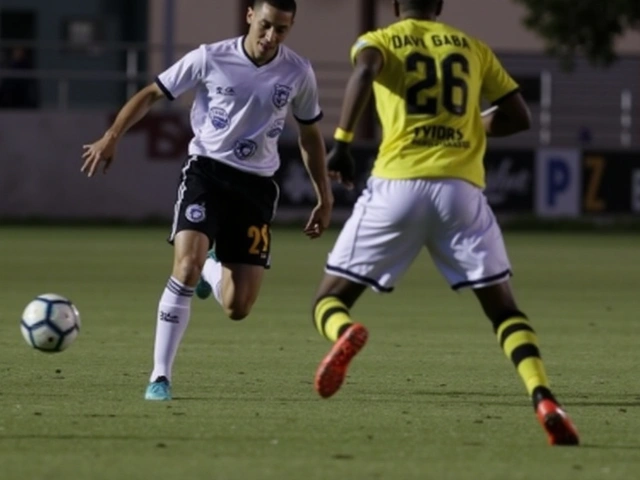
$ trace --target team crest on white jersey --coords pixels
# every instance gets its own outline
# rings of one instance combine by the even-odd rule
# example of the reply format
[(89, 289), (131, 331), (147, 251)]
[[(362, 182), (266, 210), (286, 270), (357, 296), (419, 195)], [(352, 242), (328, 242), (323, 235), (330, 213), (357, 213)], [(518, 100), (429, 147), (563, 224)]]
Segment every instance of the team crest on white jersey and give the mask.
[(228, 96), (235, 96), (236, 94), (234, 87), (227, 87), (217, 86), (215, 89), (217, 95)]
[(189, 222), (194, 223), (199, 223), (203, 222), (206, 218), (206, 211), (204, 206), (199, 204), (192, 204), (187, 207), (185, 212), (185, 216)]
[(230, 121), (228, 113), (224, 109), (217, 107), (213, 107), (209, 112), (209, 116), (213, 126), (216, 130), (221, 131), (228, 129), (230, 125)]
[(288, 86), (280, 84), (276, 84), (274, 87), (274, 92), (272, 98), (274, 105), (279, 109), (284, 108), (288, 103), (292, 90), (292, 88)]
[(271, 139), (279, 137), (282, 133), (284, 129), (285, 120), (283, 119), (279, 119), (274, 121), (267, 132), (267, 137), (271, 138)]
[(251, 140), (246, 139), (242, 139), (237, 141), (234, 146), (234, 153), (237, 158), (241, 160), (246, 160), (252, 157), (256, 152), (258, 148), (257, 143)]

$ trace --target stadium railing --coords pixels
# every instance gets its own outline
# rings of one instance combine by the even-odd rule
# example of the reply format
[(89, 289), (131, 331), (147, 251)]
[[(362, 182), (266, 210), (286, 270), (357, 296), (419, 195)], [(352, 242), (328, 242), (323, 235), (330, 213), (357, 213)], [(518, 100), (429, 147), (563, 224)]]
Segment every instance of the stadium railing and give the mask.
[[(583, 75), (578, 78), (565, 77), (551, 69), (531, 71), (534, 66), (538, 69), (543, 56), (519, 55), (509, 54), (514, 71), (539, 77), (538, 101), (531, 103), (534, 123), (534, 129), (517, 137), (497, 140), (495, 144), (499, 146), (580, 146), (627, 149), (640, 147), (640, 83), (638, 79), (626, 84), (618, 82), (619, 74), (588, 79)], [(190, 49), (192, 45), (178, 45), (170, 52), (162, 45), (112, 43), (79, 49), (69, 44), (45, 44), (41, 42), (1, 41), (0, 51), (5, 52), (15, 47), (28, 48), (38, 60), (50, 55), (48, 65), (65, 65), (65, 69), (57, 67), (16, 70), (0, 67), (0, 80), (10, 78), (31, 79), (37, 82), (40, 99), (40, 109), (65, 111), (95, 109), (112, 110), (118, 107), (139, 88), (153, 79), (155, 73)], [(324, 133), (329, 137), (338, 119), (344, 87), (350, 71), (349, 62), (314, 62), (325, 118), (322, 125)], [(592, 90), (595, 81), (607, 94), (606, 98), (595, 99)], [(187, 108), (191, 97), (187, 97), (163, 108)], [(368, 141), (377, 139), (380, 132), (371, 118)], [(639, 65), (640, 59), (631, 59)]]

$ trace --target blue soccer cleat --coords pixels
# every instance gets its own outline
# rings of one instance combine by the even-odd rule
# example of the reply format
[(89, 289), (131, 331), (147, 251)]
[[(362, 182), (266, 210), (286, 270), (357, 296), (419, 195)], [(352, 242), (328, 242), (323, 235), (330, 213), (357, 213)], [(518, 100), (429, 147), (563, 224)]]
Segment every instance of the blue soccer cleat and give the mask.
[[(198, 298), (202, 299), (206, 299), (210, 296), (212, 292), (212, 288), (210, 284), (201, 276), (195, 288), (195, 294)], [(217, 258), (213, 249), (208, 252), (208, 257), (217, 262)]]
[(171, 390), (171, 385), (169, 381), (166, 377), (163, 376), (156, 378), (156, 380), (150, 383), (147, 388), (145, 394), (145, 399), (155, 401), (168, 401), (172, 399)]

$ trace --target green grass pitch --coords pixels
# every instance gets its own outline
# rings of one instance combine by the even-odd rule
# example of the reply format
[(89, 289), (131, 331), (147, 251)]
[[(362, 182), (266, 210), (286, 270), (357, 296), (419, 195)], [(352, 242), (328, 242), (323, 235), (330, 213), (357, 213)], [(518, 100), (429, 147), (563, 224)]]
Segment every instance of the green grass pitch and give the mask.
[[(317, 241), (306, 240), (298, 230), (278, 229), (274, 232), (273, 263), (254, 311), (246, 321), (235, 323), (223, 317), (215, 301), (194, 300), (193, 315), (174, 370), (174, 402), (148, 403), (142, 399), (150, 370), (157, 301), (170, 270), (172, 249), (165, 243), (166, 228), (1, 228), (0, 239), (0, 478), (7, 480), (255, 479), (259, 480), (392, 479), (512, 480), (635, 479), (640, 468), (640, 383), (638, 374), (640, 319), (640, 240), (632, 235), (513, 233), (506, 237), (515, 272), (514, 287), (521, 306), (536, 326), (554, 390), (576, 423), (584, 446), (576, 448), (549, 448), (514, 368), (504, 357), (471, 292), (452, 293), (424, 254), (390, 296), (367, 292), (352, 314), (370, 327), (370, 343), (352, 365), (346, 384), (334, 398), (325, 401), (315, 394), (312, 383), (316, 366), (330, 346), (311, 327), (310, 302), (336, 231)], [(84, 326), (76, 343), (67, 351), (53, 356), (29, 349), (20, 336), (19, 319), (23, 307), (35, 294), (53, 292), (71, 297), (81, 312)]]

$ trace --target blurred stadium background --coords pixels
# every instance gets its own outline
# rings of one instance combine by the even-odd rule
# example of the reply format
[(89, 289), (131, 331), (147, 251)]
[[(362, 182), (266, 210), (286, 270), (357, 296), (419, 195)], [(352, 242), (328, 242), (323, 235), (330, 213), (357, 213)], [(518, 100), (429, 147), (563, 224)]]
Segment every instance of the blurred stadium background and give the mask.
[[(244, 33), (246, 1), (160, 0), (68, 0), (59, 3), (42, 0), (3, 0), (0, 4), (0, 48), (2, 55), (0, 94), (0, 189), (3, 193), (0, 218), (17, 221), (31, 220), (118, 221), (168, 220), (172, 210), (175, 180), (190, 134), (187, 113), (190, 97), (162, 104), (122, 142), (117, 165), (109, 176), (90, 183), (77, 172), (82, 144), (98, 138), (124, 100), (188, 50), (200, 44)], [(600, 218), (611, 215), (632, 216), (640, 211), (640, 34), (628, 33), (616, 45), (620, 60), (608, 69), (596, 69), (579, 57), (572, 73), (563, 72), (557, 59), (544, 55), (544, 41), (521, 25), (525, 9), (510, 0), (448, 0), (443, 19), (484, 40), (497, 51), (504, 64), (520, 82), (534, 112), (534, 129), (511, 138), (491, 141), (486, 160), (488, 175), (487, 195), (498, 213), (510, 217)], [(301, 0), (299, 14), (288, 44), (311, 59), (317, 72), (325, 116), (322, 126), (329, 140), (337, 120), (343, 89), (349, 70), (348, 51), (358, 33), (393, 21), (390, 0)], [(280, 220), (285, 221), (305, 213), (313, 198), (294, 145), (294, 128), (288, 126), (282, 147), (283, 165), (279, 177), (283, 190)], [(374, 115), (370, 111), (359, 132), (360, 187), (374, 154), (379, 133)], [(357, 195), (338, 190), (338, 220)]]

